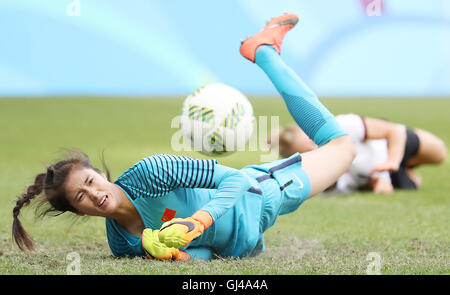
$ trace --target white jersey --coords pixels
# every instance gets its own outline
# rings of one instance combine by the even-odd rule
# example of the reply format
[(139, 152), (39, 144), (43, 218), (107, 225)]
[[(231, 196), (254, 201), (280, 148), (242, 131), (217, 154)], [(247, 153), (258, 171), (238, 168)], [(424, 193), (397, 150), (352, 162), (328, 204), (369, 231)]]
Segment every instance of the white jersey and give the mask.
[(349, 135), (356, 148), (357, 154), (348, 171), (341, 176), (338, 180), (335, 189), (331, 192), (344, 193), (349, 193), (357, 190), (369, 184), (372, 177), (375, 176), (391, 183), (389, 172), (382, 172), (371, 175), (371, 171), (374, 165), (380, 163), (387, 161), (388, 157), (388, 149), (386, 139), (370, 140), (366, 140), (366, 129), (364, 121), (361, 116), (354, 114), (344, 114), (336, 116), (336, 119), (339, 124)]

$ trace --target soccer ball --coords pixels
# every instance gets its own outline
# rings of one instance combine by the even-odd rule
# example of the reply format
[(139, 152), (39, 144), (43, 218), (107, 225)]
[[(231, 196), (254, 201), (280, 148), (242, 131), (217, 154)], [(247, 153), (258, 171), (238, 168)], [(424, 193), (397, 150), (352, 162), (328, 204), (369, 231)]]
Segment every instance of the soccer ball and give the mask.
[(219, 83), (213, 83), (198, 89), (186, 98), (183, 105), (181, 117), (181, 128), (183, 132), (184, 139), (191, 144), (194, 150), (209, 155), (220, 155), (245, 149), (246, 142), (250, 139), (254, 129), (255, 119), (252, 106), (246, 97), (241, 92), (230, 86)]

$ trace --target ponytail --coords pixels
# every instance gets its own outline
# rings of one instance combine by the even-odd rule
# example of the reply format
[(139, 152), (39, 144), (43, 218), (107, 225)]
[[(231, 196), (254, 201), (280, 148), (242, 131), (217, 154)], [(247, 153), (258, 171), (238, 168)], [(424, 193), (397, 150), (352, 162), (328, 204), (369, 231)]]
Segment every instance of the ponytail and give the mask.
[[(62, 160), (48, 167), (46, 173), (42, 173), (37, 175), (33, 184), (28, 187), (26, 191), (17, 200), (16, 205), (13, 210), (13, 215), (12, 234), (15, 241), (19, 248), (23, 251), (26, 249), (33, 250), (33, 242), (30, 236), (23, 227), (19, 219), (20, 212), (23, 207), (28, 206), (31, 200), (42, 193), (46, 196), (40, 199), (34, 215), (41, 218), (47, 215), (53, 216), (57, 216), (66, 212), (70, 212), (77, 213), (77, 210), (71, 205), (66, 197), (64, 185), (65, 181), (71, 170), (75, 167), (83, 167), (93, 169), (101, 174), (101, 170), (94, 168), (90, 163), (88, 156), (81, 151), (72, 149), (64, 149), (67, 154), (66, 160)], [(108, 180), (110, 179), (110, 172), (106, 165), (103, 152), (100, 158), (105, 169)]]
[(46, 173), (42, 173), (37, 175), (35, 179), (34, 184), (28, 187), (26, 193), (22, 194), (23, 195), (17, 199), (16, 205), (13, 210), (13, 217), (12, 234), (15, 241), (19, 248), (23, 251), (25, 250), (25, 246), (29, 250), (33, 250), (33, 242), (29, 234), (25, 230), (22, 224), (19, 219), (20, 212), (23, 207), (28, 206), (31, 200), (35, 197), (42, 193), (44, 186), (44, 182), (46, 177)]

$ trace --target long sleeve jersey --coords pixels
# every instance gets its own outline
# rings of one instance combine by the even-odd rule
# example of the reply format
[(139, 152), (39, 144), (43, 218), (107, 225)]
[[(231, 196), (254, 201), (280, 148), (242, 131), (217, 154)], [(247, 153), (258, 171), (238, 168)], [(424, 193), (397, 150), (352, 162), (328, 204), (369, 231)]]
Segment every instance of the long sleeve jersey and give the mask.
[[(188, 217), (198, 210), (204, 210), (210, 213), (214, 222), (203, 234), (181, 250), (188, 252), (195, 259), (210, 259), (213, 254), (217, 254), (221, 256), (245, 256), (251, 253), (257, 246), (260, 239), (259, 224), (262, 204), (261, 191), (256, 187), (251, 185), (251, 179), (241, 171), (218, 164), (216, 160), (203, 160), (180, 156), (174, 156), (161, 154), (148, 157), (141, 160), (120, 176), (115, 182), (125, 193), (136, 208), (142, 219), (146, 228), (159, 229), (163, 223), (175, 217), (180, 218)], [(106, 219), (106, 225), (108, 242), (112, 252), (116, 256), (144, 256), (141, 244), (141, 237), (135, 236), (127, 232), (111, 219)]]

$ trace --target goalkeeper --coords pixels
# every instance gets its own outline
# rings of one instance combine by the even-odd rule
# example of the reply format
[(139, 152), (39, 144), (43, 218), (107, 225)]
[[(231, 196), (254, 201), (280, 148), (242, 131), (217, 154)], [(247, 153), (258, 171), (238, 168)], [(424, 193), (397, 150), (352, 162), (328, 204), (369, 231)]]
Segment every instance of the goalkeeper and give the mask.
[(224, 257), (244, 257), (256, 254), (264, 250), (264, 232), (274, 224), (278, 216), (294, 211), (307, 199), (323, 191), (337, 180), (349, 167), (355, 155), (355, 149), (349, 137), (339, 126), (334, 117), (321, 103), (316, 96), (292, 70), (280, 59), (281, 47), (285, 34), (298, 23), (298, 16), (291, 14), (285, 14), (271, 20), (264, 29), (252, 37), (242, 42), (240, 52), (245, 58), (258, 65), (266, 74), (283, 98), (288, 109), (296, 122), (320, 148), (301, 155), (297, 153), (286, 159), (262, 165), (251, 165), (238, 170), (218, 164), (216, 160), (201, 160), (180, 156), (156, 155), (145, 158), (126, 171), (114, 182), (109, 182), (108, 169), (106, 175), (91, 166), (88, 159), (80, 154), (50, 166), (45, 173), (37, 175), (35, 181), (18, 200), (13, 212), (13, 234), (16, 242), (21, 249), (34, 247), (31, 239), (22, 226), (18, 218), (21, 208), (26, 205), (36, 196), (44, 192), (43, 202), (49, 202), (52, 207), (43, 214), (70, 211), (79, 215), (101, 216), (106, 218), (106, 229), (109, 246), (114, 256), (146, 256), (153, 259), (176, 260), (201, 259), (207, 260), (216, 255)]

